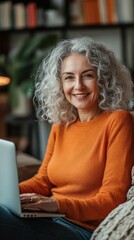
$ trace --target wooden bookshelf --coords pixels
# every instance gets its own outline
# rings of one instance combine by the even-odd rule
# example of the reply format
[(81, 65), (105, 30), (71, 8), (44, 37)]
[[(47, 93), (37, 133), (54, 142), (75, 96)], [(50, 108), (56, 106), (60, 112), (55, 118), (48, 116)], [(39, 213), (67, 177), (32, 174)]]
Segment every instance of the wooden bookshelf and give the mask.
[[(134, 17), (132, 13), (134, 9), (134, 4), (133, 0), (126, 1), (122, 0), (63, 0), (59, 1), (53, 0), (47, 1), (47, 3), (43, 3), (42, 1), (28, 0), (30, 1), (19, 1), (15, 0), (11, 1), (7, 0), (8, 1), (0, 1), (0, 9), (6, 12), (6, 14), (2, 13), (3, 18), (0, 25), (0, 34), (4, 40), (4, 38), (8, 38), (8, 43), (10, 38), (14, 34), (23, 34), (21, 33), (35, 34), (39, 32), (48, 32), (57, 31), (61, 33), (62, 38), (68, 37), (68, 31), (71, 30), (75, 31), (94, 30), (119, 29), (120, 33), (123, 61), (127, 64), (126, 60), (127, 50), (127, 45), (126, 41), (127, 37), (127, 33), (129, 29), (134, 29)], [(61, 16), (61, 23), (55, 21), (59, 18), (54, 18), (54, 21), (49, 23), (44, 17), (47, 12), (52, 18), (51, 14), (60, 14), (59, 17)], [(2, 40), (0, 51), (5, 53), (5, 42), (6, 41)], [(90, 15), (90, 7), (92, 13), (95, 13), (97, 9), (97, 14), (93, 14), (91, 22), (89, 17), (84, 15)], [(14, 9), (17, 9), (17, 15), (19, 19), (15, 19), (14, 14)], [(43, 19), (38, 20), (39, 16), (37, 11), (40, 10), (40, 19), (42, 16)], [(11, 20), (11, 24), (9, 23), (9, 16), (7, 17), (8, 12), (10, 14)], [(7, 49), (9, 50), (9, 47), (6, 40)], [(124, 19), (121, 13), (122, 11), (124, 14)], [(56, 2), (60, 2), (60, 4), (56, 5)], [(29, 18), (30, 13), (32, 17)], [(17, 21), (18, 25), (14, 23)], [(1, 26), (3, 22), (5, 25)], [(105, 14), (107, 18), (103, 16)], [(132, 7), (129, 5), (132, 4)], [(7, 24), (4, 22), (8, 22)], [(88, 21), (85, 20), (88, 19)]]

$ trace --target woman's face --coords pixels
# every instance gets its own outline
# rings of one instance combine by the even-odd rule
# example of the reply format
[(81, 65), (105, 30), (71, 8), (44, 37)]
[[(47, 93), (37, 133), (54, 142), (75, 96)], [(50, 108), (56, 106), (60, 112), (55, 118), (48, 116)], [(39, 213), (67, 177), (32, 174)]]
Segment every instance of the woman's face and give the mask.
[(99, 90), (97, 82), (97, 76), (96, 69), (92, 66), (91, 65), (88, 60), (84, 55), (80, 54), (72, 54), (64, 59), (61, 66), (61, 77), (64, 91), (66, 99), (76, 108), (78, 109), (78, 113), (83, 112), (95, 111), (98, 107), (98, 102)]

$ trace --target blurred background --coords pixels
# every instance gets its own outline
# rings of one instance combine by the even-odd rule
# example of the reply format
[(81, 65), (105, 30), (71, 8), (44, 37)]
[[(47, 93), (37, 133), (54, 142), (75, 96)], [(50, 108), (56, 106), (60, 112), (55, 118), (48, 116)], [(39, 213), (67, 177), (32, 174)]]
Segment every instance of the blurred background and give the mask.
[[(34, 90), (34, 77), (38, 67), (42, 60), (47, 54), (48, 50), (58, 41), (61, 39), (77, 36), (87, 35), (102, 42), (115, 53), (116, 57), (126, 65), (130, 69), (133, 79), (134, 65), (134, 0), (67, 0), (17, 1), (0, 1), (0, 138), (10, 140), (14, 142), (18, 151), (27, 153), (41, 160), (45, 153), (47, 141), (51, 125), (47, 122), (40, 122), (37, 120), (32, 101)], [(133, 98), (130, 106), (133, 108)]]

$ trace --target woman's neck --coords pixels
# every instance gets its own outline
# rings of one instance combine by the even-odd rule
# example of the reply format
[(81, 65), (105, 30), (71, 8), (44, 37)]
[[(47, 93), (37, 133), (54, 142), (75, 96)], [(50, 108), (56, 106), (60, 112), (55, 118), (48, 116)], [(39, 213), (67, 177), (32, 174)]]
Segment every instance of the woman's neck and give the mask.
[(102, 111), (100, 108), (96, 109), (95, 111), (91, 111), (87, 113), (83, 112), (82, 111), (79, 115), (79, 118), (81, 122), (86, 122), (91, 121), (91, 120), (96, 118)]

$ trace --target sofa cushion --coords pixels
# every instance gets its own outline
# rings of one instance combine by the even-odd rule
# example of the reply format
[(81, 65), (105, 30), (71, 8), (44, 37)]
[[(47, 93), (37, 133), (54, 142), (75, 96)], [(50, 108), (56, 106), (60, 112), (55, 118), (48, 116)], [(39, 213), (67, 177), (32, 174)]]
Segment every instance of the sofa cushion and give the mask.
[(129, 190), (128, 191), (127, 196), (127, 200), (131, 200), (129, 199), (134, 198), (134, 166), (132, 169), (132, 172), (131, 176), (132, 174), (131, 186)]
[(134, 239), (134, 197), (129, 200), (122, 204), (121, 204), (111, 212), (99, 226), (94, 232), (91, 238), (91, 240), (130, 240)]
[(30, 155), (26, 153), (18, 152), (17, 153), (17, 163), (18, 167), (24, 166), (27, 165), (37, 165), (41, 164), (41, 161)]
[(41, 161), (25, 153), (17, 153), (17, 162), (18, 172), (19, 182), (26, 180), (30, 178), (36, 174), (41, 164)]
[(34, 164), (32, 165), (28, 165), (22, 166), (18, 168), (18, 172), (19, 182), (21, 182), (30, 178), (36, 174), (40, 166), (41, 165)]

